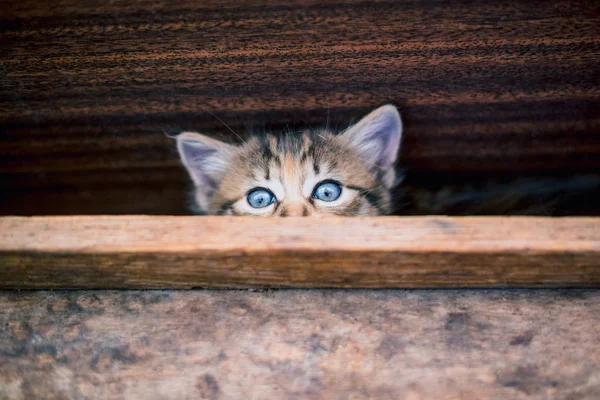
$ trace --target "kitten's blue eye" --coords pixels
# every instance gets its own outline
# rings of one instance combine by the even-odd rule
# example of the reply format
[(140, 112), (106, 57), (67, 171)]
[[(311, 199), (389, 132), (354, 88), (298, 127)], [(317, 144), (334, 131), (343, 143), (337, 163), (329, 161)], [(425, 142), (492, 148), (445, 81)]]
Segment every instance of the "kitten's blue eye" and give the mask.
[(340, 185), (334, 182), (324, 182), (317, 186), (314, 192), (314, 197), (322, 201), (329, 202), (337, 200), (340, 197), (342, 189)]
[(263, 208), (269, 205), (274, 202), (275, 198), (272, 193), (265, 189), (256, 189), (248, 194), (247, 199), (248, 203), (254, 208)]

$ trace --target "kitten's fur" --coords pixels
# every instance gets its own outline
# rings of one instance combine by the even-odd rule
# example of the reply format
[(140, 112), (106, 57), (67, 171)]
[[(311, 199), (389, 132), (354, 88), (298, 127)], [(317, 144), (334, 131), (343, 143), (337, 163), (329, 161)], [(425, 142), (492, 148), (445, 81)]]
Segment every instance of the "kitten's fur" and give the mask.
[[(396, 108), (391, 105), (385, 105), (375, 110), (347, 130), (337, 135), (326, 130), (308, 130), (296, 133), (267, 134), (250, 138), (241, 145), (228, 144), (197, 133), (183, 132), (176, 137), (178, 150), (182, 161), (194, 183), (194, 196), (196, 208), (201, 213), (224, 215), (247, 215), (267, 217), (286, 216), (373, 216), (389, 214), (393, 207), (392, 192), (397, 182), (396, 161), (402, 137), (402, 121)], [(318, 184), (325, 181), (335, 181), (343, 188), (338, 200), (327, 202), (315, 198), (314, 191)], [(248, 203), (247, 194), (258, 188), (265, 188), (276, 196), (273, 203), (263, 208), (254, 208)]]

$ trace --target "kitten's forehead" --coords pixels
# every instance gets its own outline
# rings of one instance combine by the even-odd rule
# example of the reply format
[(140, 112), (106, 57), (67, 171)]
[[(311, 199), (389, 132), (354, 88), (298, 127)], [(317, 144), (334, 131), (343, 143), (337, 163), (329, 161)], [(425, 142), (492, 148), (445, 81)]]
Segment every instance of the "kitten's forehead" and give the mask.
[(263, 137), (259, 137), (258, 139), (261, 144), (261, 150), (265, 151), (267, 146), (271, 152), (279, 154), (287, 154), (300, 157), (304, 154), (315, 151), (317, 146), (323, 146), (331, 134), (322, 130), (318, 132), (306, 130), (305, 131), (293, 132), (284, 132), (278, 135), (271, 134), (267, 134)]
[[(290, 184), (295, 183), (300, 185), (309, 178), (327, 175), (327, 178), (340, 180), (350, 176), (359, 183), (372, 180), (371, 174), (354, 153), (344, 146), (344, 142), (340, 137), (326, 131), (306, 131), (298, 132), (289, 132), (278, 135), (270, 134), (255, 137), (240, 149), (240, 153), (233, 163), (231, 176), (244, 176), (245, 182), (258, 180), (268, 181), (277, 179)], [(238, 188), (242, 182), (237, 182)]]
[(328, 139), (331, 139), (332, 135), (326, 132), (322, 132), (302, 131), (303, 132), (287, 132), (279, 135), (269, 134), (256, 138), (255, 143), (249, 152), (251, 157), (263, 160), (258, 164), (265, 169), (272, 164), (284, 169), (291, 169), (293, 165), (305, 164), (309, 158), (314, 161), (318, 161), (322, 154), (328, 152), (331, 145)]
[[(238, 153), (232, 160), (230, 169), (224, 178), (217, 197), (217, 204), (230, 204), (241, 201), (244, 205), (244, 198), (253, 190), (262, 188), (274, 193), (279, 208), (274, 211), (282, 215), (305, 209), (309, 212), (319, 212), (311, 199), (315, 188), (322, 182), (328, 180), (337, 181), (349, 188), (373, 188), (377, 183), (375, 177), (367, 166), (340, 136), (326, 131), (304, 131), (294, 133), (270, 134), (254, 137), (238, 148)], [(339, 208), (331, 207), (327, 212), (339, 215), (358, 215), (365, 210), (375, 213), (379, 212), (366, 204), (367, 200), (359, 199)], [(343, 196), (356, 196), (355, 189), (350, 189), (354, 192)], [(326, 212), (322, 203), (320, 212)]]
[(307, 191), (306, 184), (310, 183), (314, 184), (316, 172), (320, 169), (316, 156), (319, 152), (316, 146), (324, 147), (324, 135), (315, 140), (311, 132), (303, 132), (297, 135), (287, 134), (276, 137), (268, 134), (261, 146), (260, 153), (257, 157), (266, 157), (270, 159), (261, 165), (258, 171), (254, 171), (254, 176), (263, 173), (268, 184), (280, 193), (275, 193), (279, 199), (295, 202), (299, 202), (306, 198), (310, 193), (304, 193)]

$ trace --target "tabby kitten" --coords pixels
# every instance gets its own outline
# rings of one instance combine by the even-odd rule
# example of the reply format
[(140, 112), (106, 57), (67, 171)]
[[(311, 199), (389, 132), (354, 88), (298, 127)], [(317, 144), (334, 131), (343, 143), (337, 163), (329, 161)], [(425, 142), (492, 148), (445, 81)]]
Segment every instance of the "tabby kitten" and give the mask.
[(197, 133), (183, 132), (176, 137), (178, 150), (182, 161), (194, 183), (195, 208), (201, 213), (221, 215), (238, 215), (267, 217), (288, 216), (372, 216), (389, 214), (392, 210), (391, 193), (397, 182), (396, 161), (402, 137), (402, 121), (396, 108), (391, 105), (385, 105), (373, 111), (347, 130), (337, 135), (325, 130), (310, 130), (294, 133), (268, 134), (252, 137), (240, 145), (228, 144)]

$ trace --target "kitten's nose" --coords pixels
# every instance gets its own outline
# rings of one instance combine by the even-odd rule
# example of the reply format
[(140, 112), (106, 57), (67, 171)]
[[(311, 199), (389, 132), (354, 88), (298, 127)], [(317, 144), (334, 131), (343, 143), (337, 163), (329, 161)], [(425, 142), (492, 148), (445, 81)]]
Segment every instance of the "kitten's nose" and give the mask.
[(296, 204), (288, 206), (282, 213), (281, 216), (288, 216), (293, 217), (304, 216), (308, 216), (308, 211), (307, 207), (301, 204)]

